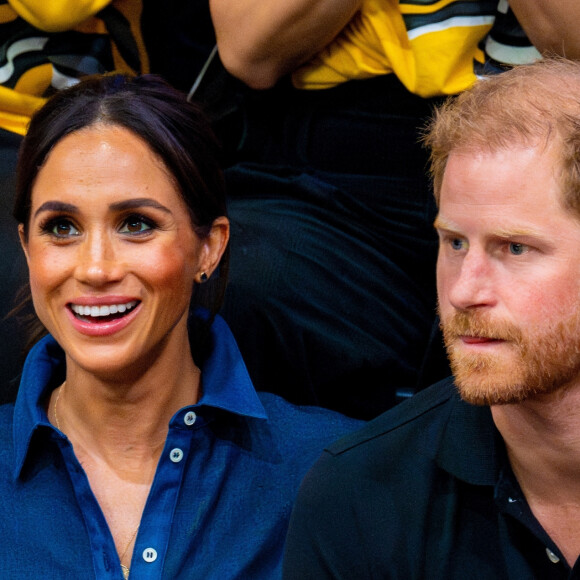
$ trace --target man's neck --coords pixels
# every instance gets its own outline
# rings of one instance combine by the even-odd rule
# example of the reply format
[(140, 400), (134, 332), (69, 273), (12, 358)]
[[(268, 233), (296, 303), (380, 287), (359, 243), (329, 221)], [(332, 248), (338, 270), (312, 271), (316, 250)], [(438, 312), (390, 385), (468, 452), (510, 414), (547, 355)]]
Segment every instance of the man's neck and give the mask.
[(560, 548), (571, 567), (580, 553), (580, 387), (577, 386), (534, 398), (518, 404), (491, 407), (494, 421), (505, 442), (510, 464), (532, 511), (540, 523)]

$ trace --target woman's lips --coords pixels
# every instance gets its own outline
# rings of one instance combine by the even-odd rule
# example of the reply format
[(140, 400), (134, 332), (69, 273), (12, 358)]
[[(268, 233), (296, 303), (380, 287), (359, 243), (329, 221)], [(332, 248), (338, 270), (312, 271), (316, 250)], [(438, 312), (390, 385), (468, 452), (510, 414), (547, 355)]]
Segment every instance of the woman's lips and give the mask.
[(114, 334), (123, 329), (133, 321), (140, 310), (141, 302), (134, 300), (129, 300), (125, 301), (117, 301), (106, 304), (89, 304), (69, 303), (67, 311), (74, 328), (82, 334), (90, 336), (105, 336)]

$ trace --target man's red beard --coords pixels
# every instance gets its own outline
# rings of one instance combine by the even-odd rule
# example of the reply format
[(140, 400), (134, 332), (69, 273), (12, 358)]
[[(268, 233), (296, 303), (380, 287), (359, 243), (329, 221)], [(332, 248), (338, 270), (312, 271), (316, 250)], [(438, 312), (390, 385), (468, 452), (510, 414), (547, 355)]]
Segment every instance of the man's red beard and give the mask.
[[(556, 323), (524, 333), (519, 327), (503, 321), (494, 321), (489, 317), (477, 312), (457, 312), (441, 322), (446, 347), (456, 384), (463, 399), (475, 405), (486, 405), (518, 403), (536, 394), (553, 392), (580, 376), (580, 313)], [(479, 337), (503, 341), (503, 345), (494, 352), (474, 352), (469, 352), (460, 344), (461, 336)]]

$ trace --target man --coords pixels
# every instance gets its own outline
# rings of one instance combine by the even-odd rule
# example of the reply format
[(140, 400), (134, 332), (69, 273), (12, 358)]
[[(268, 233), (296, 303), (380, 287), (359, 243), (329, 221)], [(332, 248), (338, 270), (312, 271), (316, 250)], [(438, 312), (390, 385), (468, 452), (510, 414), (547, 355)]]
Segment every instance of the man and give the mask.
[(285, 579), (364, 578), (437, 579), (580, 578), (580, 565), (573, 568), (580, 553), (580, 63), (550, 58), (480, 82), (438, 112), (425, 139), (432, 152), (432, 169), (438, 214), (435, 225), (441, 241), (437, 268), (439, 309), (446, 346), (454, 376), (417, 395), (331, 447), (305, 479), (295, 511), (287, 545)]

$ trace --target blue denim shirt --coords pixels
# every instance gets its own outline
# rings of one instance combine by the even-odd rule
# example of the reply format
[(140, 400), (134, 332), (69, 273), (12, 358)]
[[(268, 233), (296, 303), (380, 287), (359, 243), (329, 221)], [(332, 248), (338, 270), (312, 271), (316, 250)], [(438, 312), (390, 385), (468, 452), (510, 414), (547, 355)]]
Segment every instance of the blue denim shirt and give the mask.
[[(280, 577), (282, 552), (289, 516), (301, 478), (327, 444), (361, 423), (318, 408), (295, 407), (274, 395), (255, 392), (233, 337), (224, 321), (218, 317), (212, 326), (213, 351), (202, 367), (203, 395), (198, 404), (179, 410), (170, 421), (168, 434), (141, 521), (130, 566), (132, 579), (269, 579)], [(67, 437), (49, 423), (43, 406), (63, 368), (64, 353), (49, 335), (34, 347), (26, 362), (17, 402), (0, 408), (0, 578), (63, 578), (123, 579), (111, 532)]]

